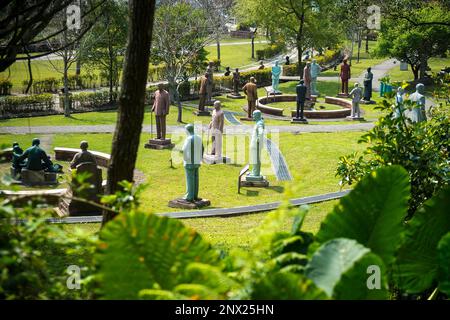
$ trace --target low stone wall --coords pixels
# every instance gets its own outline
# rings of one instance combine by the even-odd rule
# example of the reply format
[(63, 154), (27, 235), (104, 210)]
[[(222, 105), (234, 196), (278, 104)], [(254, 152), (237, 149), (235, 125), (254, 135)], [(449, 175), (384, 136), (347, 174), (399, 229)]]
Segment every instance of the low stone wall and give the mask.
[[(56, 147), (54, 148), (55, 156), (55, 160), (66, 161), (71, 161), (76, 153), (80, 152), (82, 150), (73, 148)], [(96, 151), (90, 151), (95, 157), (98, 165), (102, 167), (107, 167), (110, 159), (110, 155), (108, 154)]]

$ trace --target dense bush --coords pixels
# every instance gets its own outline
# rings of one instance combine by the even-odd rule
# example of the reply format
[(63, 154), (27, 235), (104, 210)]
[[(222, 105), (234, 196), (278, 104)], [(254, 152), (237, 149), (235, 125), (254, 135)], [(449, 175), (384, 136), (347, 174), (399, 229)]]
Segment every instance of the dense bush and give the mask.
[(287, 65), (285, 65), (281, 68), (283, 68), (283, 75), (286, 76), (299, 76), (299, 71), (301, 76), (302, 74), (303, 76), (303, 68), (305, 67), (306, 63), (302, 61), (300, 64), (300, 72), (299, 70), (298, 63)]
[[(90, 92), (85, 92), (75, 93), (70, 96), (72, 102), (71, 106), (72, 110), (78, 110), (95, 109), (107, 105), (109, 102), (109, 94), (110, 94), (108, 90), (100, 90), (102, 91)], [(117, 92), (113, 92), (113, 99), (117, 99)], [(60, 97), (63, 98), (63, 96)]]
[[(436, 106), (432, 110), (428, 121), (417, 123), (413, 123), (405, 116), (393, 118), (392, 101), (385, 100), (377, 107), (388, 114), (379, 119), (374, 128), (362, 136), (360, 142), (370, 144), (362, 155), (355, 153), (341, 157), (336, 173), (341, 179), (341, 185), (350, 185), (358, 181), (367, 174), (377, 168), (397, 164), (403, 166), (408, 172), (410, 177), (412, 196), (410, 200), (410, 210), (408, 214), (412, 215), (426, 200), (430, 198), (450, 182), (450, 116), (446, 110)], [(410, 110), (416, 105), (407, 99), (402, 107)]]
[[(31, 93), (35, 94), (48, 93), (52, 92), (53, 93), (58, 91), (58, 88), (61, 83), (59, 80), (53, 77), (48, 77), (50, 78), (45, 78), (38, 80), (34, 80), (31, 87)], [(23, 91), (24, 94), (28, 85), (28, 80), (24, 80), (22, 83), (23, 87), (22, 91)]]
[(312, 59), (316, 59), (316, 61), (319, 65), (323, 66), (328, 64), (334, 61), (340, 57), (341, 53), (340, 49), (337, 49), (333, 50), (327, 49), (323, 54), (315, 57)]
[(271, 58), (281, 53), (285, 50), (285, 45), (279, 44), (273, 44), (267, 47), (267, 48), (256, 50), (256, 56), (257, 60), (262, 60)]
[(48, 93), (44, 93), (46, 94), (41, 94), (21, 96), (9, 96), (0, 98), (0, 111), (2, 115), (9, 114), (18, 114), (30, 112), (35, 112), (48, 111), (53, 109), (54, 105), (53, 95)]
[(12, 85), (11, 81), (4, 79), (0, 79), (0, 95), (10, 95), (11, 91)]

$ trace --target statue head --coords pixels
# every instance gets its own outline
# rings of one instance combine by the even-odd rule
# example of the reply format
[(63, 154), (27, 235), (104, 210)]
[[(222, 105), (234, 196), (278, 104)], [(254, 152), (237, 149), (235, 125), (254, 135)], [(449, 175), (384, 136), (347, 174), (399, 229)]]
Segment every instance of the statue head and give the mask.
[(12, 146), (13, 148), (20, 145), (19, 144), (18, 142), (17, 142), (13, 142)]
[(207, 73), (205, 73), (204, 76), (205, 78), (209, 78), (209, 74)]
[(217, 101), (214, 101), (214, 106), (215, 110), (220, 110), (221, 108), (221, 102), (219, 100), (215, 100)]
[(239, 71), (238, 67), (237, 69), (236, 67), (235, 72), (238, 73)]
[(39, 146), (40, 144), (40, 140), (38, 138), (34, 138), (32, 141), (32, 146)]
[(260, 64), (261, 65), (263, 65), (263, 61), (261, 59)]
[(226, 71), (229, 71), (230, 69), (230, 67), (228, 65), (226, 68)]
[(304, 81), (302, 78), (299, 82), (300, 85), (304, 85)]
[(214, 64), (214, 62), (210, 61), (208, 64), (208, 66), (212, 68)]
[(402, 95), (404, 93), (404, 89), (402, 87), (398, 87), (397, 92), (398, 93)]
[(371, 72), (371, 67), (368, 67), (367, 70), (367, 72)]
[(187, 124), (185, 127), (185, 129), (188, 135), (194, 135), (194, 125), (192, 124)]
[(20, 148), (18, 144), (14, 145), (13, 146), (13, 152), (16, 153), (20, 153), (21, 149), (20, 151)]
[(255, 110), (254, 112), (253, 110), (252, 116), (254, 121), (258, 121), (261, 120), (262, 116), (262, 114), (260, 110)]
[(307, 62), (306, 65), (307, 68), (310, 68), (311, 66), (311, 62)]
[(256, 83), (256, 81), (255, 77), (250, 77), (250, 82), (255, 83)]
[(316, 64), (316, 59), (312, 59), (312, 64)]
[(80, 149), (84, 151), (86, 151), (88, 148), (88, 142), (84, 140), (80, 142)]
[(421, 94), (424, 94), (425, 88), (424, 84), (420, 83), (419, 82), (416, 86), (416, 91)]
[(161, 91), (164, 89), (164, 84), (163, 83), (159, 83), (158, 86), (158, 90)]
[(355, 88), (359, 87), (359, 83), (357, 82), (355, 82), (354, 86)]
[(347, 64), (348, 59), (346, 58), (344, 58), (343, 61), (344, 64)]
[(274, 64), (275, 62), (275, 66), (278, 66), (279, 65), (279, 61), (277, 60), (275, 60)]

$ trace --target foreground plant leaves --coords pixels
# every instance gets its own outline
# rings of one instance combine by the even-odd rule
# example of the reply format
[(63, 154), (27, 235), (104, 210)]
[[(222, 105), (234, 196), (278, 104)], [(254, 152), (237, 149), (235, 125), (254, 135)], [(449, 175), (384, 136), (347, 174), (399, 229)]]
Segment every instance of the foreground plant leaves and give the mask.
[(342, 198), (322, 224), (317, 236), (317, 240), (322, 243), (334, 238), (347, 238), (355, 240), (382, 258), (386, 266), (394, 260), (394, 254), (400, 244), (403, 229), (402, 222), (407, 213), (410, 190), (408, 173), (401, 166), (390, 166), (378, 169), (367, 176), (354, 188), (350, 194)]

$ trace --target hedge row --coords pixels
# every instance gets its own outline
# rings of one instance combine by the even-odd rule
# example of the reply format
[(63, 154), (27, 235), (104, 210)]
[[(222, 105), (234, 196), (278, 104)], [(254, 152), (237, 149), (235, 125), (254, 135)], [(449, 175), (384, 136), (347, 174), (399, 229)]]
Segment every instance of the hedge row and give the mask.
[(271, 58), (278, 54), (279, 54), (285, 50), (285, 46), (281, 44), (272, 44), (266, 48), (258, 50), (256, 50), (256, 54), (257, 60), (262, 60)]
[(8, 113), (12, 114), (16, 114), (26, 112), (35, 112), (48, 111), (54, 109), (54, 104), (53, 95), (48, 93), (44, 94), (22, 96), (9, 96), (0, 98), (0, 112), (4, 115)]
[(12, 85), (11, 81), (3, 79), (0, 79), (0, 95), (9, 95), (11, 92)]
[[(75, 93), (70, 96), (71, 104), (71, 110), (90, 110), (97, 109), (106, 105), (109, 104), (109, 90), (100, 90), (102, 91), (91, 92), (87, 92)], [(114, 102), (117, 98), (118, 93), (113, 90), (113, 100)], [(64, 95), (60, 95), (60, 99), (64, 99)]]

